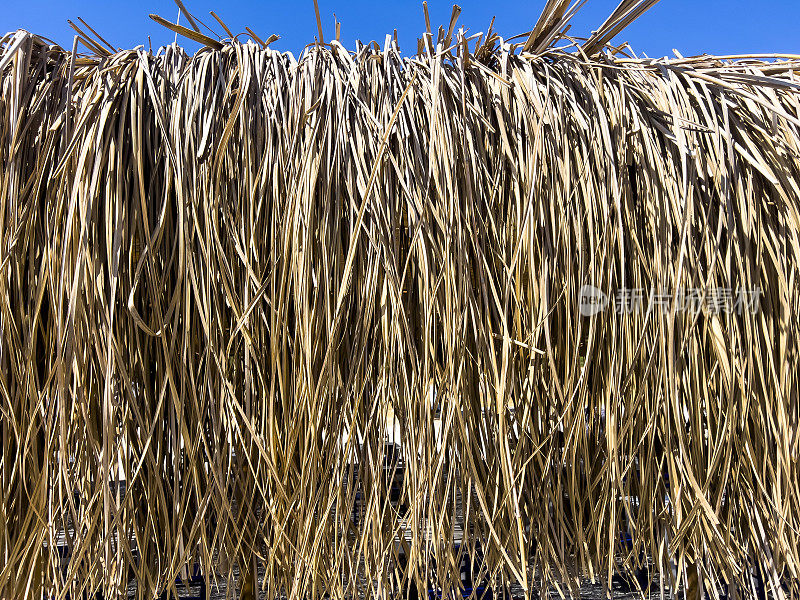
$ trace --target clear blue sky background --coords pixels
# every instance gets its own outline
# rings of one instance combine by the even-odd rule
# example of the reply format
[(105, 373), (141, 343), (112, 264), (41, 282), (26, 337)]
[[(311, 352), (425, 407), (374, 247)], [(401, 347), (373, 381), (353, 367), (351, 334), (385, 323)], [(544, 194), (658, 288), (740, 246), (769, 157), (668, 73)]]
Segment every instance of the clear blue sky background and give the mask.
[[(771, 52), (800, 53), (800, 0), (663, 0), (615, 39), (619, 43), (629, 40), (637, 52), (653, 57), (671, 55), (673, 47), (684, 55)], [(23, 28), (47, 37), (70, 49), (74, 35), (65, 20), (80, 16), (116, 46), (127, 48), (147, 43), (150, 34), (154, 48), (172, 42), (175, 35), (148, 19), (148, 13), (156, 13), (174, 22), (178, 11), (172, 0), (141, 0), (130, 2), (79, 0), (70, 2), (47, 0), (8, 0), (0, 11), (0, 28), (2, 32)], [(297, 53), (315, 37), (317, 31), (312, 0), (229, 0), (186, 0), (189, 10), (217, 31), (221, 29), (208, 13), (214, 9), (236, 34), (248, 26), (264, 39), (274, 32), (283, 37), (273, 47)], [(397, 28), (401, 49), (412, 54), (416, 49), (416, 39), (425, 29), (421, 1), (319, 0), (325, 36), (333, 36), (335, 14), (342, 23), (342, 41), (351, 49), (356, 39), (364, 41), (377, 40), (382, 46), (385, 35)], [(529, 30), (535, 22), (545, 0), (463, 0), (457, 3), (464, 9), (458, 23), (473, 32), (486, 31), (491, 17), (496, 16), (495, 30), (507, 37)], [(575, 20), (571, 34), (586, 35), (601, 24), (617, 4), (617, 0), (590, 0)], [(448, 23), (453, 2), (448, 0), (428, 0), (433, 29)], [(188, 48), (196, 49), (197, 45), (184, 38), (179, 41)]]

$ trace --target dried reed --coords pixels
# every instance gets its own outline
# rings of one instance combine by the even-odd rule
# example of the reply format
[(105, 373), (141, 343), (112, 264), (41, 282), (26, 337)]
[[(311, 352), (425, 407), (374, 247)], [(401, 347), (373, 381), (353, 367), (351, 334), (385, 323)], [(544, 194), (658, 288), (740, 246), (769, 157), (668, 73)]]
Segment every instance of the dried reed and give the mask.
[[(798, 339), (800, 239), (800, 57), (704, 57), (650, 60), (606, 44), (653, 1), (626, 1), (585, 43), (566, 36), (576, 5), (550, 0), (534, 30), (507, 42), (494, 33), (470, 37), (452, 23), (420, 38), (418, 55), (402, 56), (392, 38), (350, 51), (322, 34), (298, 59), (256, 43), (208, 37), (192, 18), (180, 32), (207, 45), (192, 57), (175, 44), (157, 52), (115, 49), (85, 24), (76, 38), (90, 53), (64, 50), (22, 30), (0, 40), (0, 405), (2, 434), (0, 524), (0, 598), (123, 597), (132, 581), (139, 599), (170, 590), (195, 562), (212, 582), (239, 573), (241, 597), (369, 597), (464, 589), (458, 570), (464, 556), (484, 556), (474, 580), (533, 594), (549, 585), (574, 596), (585, 576), (608, 585), (613, 574), (649, 565), (658, 591), (691, 579), (688, 590), (755, 596), (754, 572), (777, 599), (799, 594)], [(581, 292), (586, 284), (626, 301), (655, 290), (656, 307), (580, 314)], [(719, 290), (762, 290), (758, 310), (723, 310)], [(683, 311), (681, 290), (697, 290), (703, 310)]]

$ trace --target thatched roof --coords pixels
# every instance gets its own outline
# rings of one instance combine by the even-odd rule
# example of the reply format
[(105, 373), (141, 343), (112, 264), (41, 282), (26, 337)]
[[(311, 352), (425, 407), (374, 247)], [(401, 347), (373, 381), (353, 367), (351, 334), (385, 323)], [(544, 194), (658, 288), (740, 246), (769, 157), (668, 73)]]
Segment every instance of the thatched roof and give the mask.
[(109, 598), (135, 581), (141, 599), (160, 592), (196, 561), (207, 578), (240, 571), (245, 598), (257, 569), (259, 587), (292, 597), (385, 595), (414, 579), (418, 589), (459, 587), (459, 552), (483, 554), (488, 581), (530, 593), (552, 583), (575, 594), (581, 576), (608, 582), (613, 572), (631, 570), (644, 558), (673, 587), (672, 559), (680, 579), (697, 577), (712, 595), (728, 582), (752, 597), (751, 567), (778, 598), (798, 591), (798, 351), (800, 183), (800, 57), (703, 57), (651, 60), (605, 44), (651, 2), (628, 2), (586, 42), (566, 38), (567, 2), (550, 1), (534, 31), (508, 43), (495, 34), (467, 37), (455, 23), (422, 37), (417, 54), (401, 55), (392, 39), (350, 51), (323, 35), (296, 60), (256, 42), (218, 40), (183, 30), (206, 46), (191, 57), (179, 47), (118, 51), (84, 28), (85, 54), (66, 50), (21, 30), (0, 40), (0, 408), (1, 414), (0, 597), (101, 591)]

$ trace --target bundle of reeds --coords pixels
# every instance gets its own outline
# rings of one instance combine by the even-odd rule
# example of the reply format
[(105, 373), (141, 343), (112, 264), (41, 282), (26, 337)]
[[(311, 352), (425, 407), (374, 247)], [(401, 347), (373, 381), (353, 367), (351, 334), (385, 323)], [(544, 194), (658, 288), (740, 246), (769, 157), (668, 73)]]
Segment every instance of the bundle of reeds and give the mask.
[(606, 44), (653, 1), (627, 1), (586, 41), (567, 37), (566, 27), (578, 6), (550, 0), (536, 28), (515, 40), (463, 33), (456, 22), (420, 38), (417, 55), (403, 56), (392, 38), (349, 50), (323, 34), (299, 58), (267, 48), (269, 42), (211, 38), (190, 18), (188, 27), (169, 26), (206, 45), (192, 57), (175, 44), (157, 51), (116, 49), (84, 25), (71, 52), (21, 30), (0, 40), (0, 419), (0, 598), (155, 597), (197, 567), (212, 585), (238, 574), (240, 597), (350, 598), (469, 593), (461, 565), (472, 566), (472, 594), (509, 590), (530, 596), (554, 584), (562, 594), (577, 594), (585, 577), (609, 585), (614, 573), (648, 569), (636, 587), (742, 597), (759, 596), (758, 580), (776, 599), (800, 594), (800, 475), (798, 464), (798, 310), (800, 306), (800, 56), (703, 57), (650, 60)]

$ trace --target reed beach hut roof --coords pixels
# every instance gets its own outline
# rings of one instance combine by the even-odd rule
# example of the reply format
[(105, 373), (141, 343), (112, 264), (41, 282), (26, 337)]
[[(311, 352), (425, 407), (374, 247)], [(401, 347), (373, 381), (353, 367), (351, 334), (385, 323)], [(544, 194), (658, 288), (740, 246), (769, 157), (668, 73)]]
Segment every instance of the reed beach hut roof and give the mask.
[[(304, 598), (505, 592), (530, 597), (553, 586), (575, 596), (588, 579), (609, 586), (616, 574), (637, 572), (636, 586), (759, 596), (761, 587), (778, 599), (798, 594), (800, 499), (798, 468), (798, 317), (800, 306), (800, 56), (705, 56), (651, 60), (609, 43), (654, 1), (626, 0), (588, 39), (570, 37), (569, 21), (581, 4), (549, 0), (533, 30), (505, 40), (492, 30), (469, 36), (458, 27), (458, 8), (447, 26), (423, 33), (415, 52), (402, 54), (393, 38), (348, 50), (321, 28), (299, 58), (270, 49), (272, 38), (234, 35), (218, 17), (216, 38), (186, 12), (185, 27), (156, 20), (204, 46), (192, 56), (180, 47), (117, 49), (82, 22), (72, 51), (21, 30), (0, 39), (0, 598), (152, 597), (184, 585), (194, 571), (211, 585), (238, 573), (229, 595)], [(462, 577), (465, 561), (474, 566), (469, 585)]]

